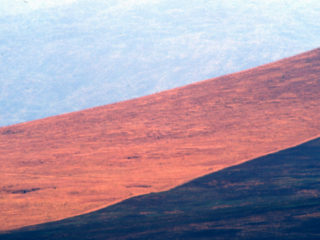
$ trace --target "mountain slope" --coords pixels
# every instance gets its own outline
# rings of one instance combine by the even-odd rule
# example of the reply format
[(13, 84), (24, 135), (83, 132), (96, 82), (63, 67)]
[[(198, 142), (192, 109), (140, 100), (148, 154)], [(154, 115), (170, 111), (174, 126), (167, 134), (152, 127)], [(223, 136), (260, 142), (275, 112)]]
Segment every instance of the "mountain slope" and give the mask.
[(253, 67), (315, 48), (320, 41), (318, 16), (320, 11), (320, 1), (310, 0), (306, 3), (301, 1), (283, 0), (278, 2), (237, 0), (232, 1), (198, 0), (146, 0), (142, 1), (124, 0), (95, 1), (89, 0), (29, 0), (27, 4), (21, 0), (1, 0), (0, 9), (0, 74), (0, 127), (17, 123), (129, 99), (180, 86), (200, 80), (235, 72)]
[(19, 230), (7, 235), (0, 235), (1, 239), (22, 239), (26, 240), (37, 239), (133, 239), (290, 239), (320, 239), (320, 231), (320, 138), (307, 143), (253, 160), (240, 165), (228, 168), (192, 181), (167, 192), (157, 193), (136, 197), (110, 207), (85, 215), (61, 221)]
[(0, 129), (0, 211), (2, 215), (0, 219), (0, 229), (5, 230), (65, 218), (97, 209), (136, 195), (168, 189), (205, 174), (278, 150), (292, 146), (320, 134), (320, 79), (320, 48), (294, 57), (246, 71), (209, 80), (133, 100), (7, 127)]

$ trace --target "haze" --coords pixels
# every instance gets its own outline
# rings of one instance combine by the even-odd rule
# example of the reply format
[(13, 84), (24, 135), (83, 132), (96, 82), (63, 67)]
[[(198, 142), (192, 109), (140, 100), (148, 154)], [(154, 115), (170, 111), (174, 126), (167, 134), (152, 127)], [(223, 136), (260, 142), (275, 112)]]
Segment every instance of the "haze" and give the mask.
[(155, 0), (145, 1), (111, 0), (107, 1), (71, 0), (64, 1), (16, 0), (1, 0), (0, 10), (0, 126), (22, 122), (141, 96), (193, 82), (253, 67), (317, 47), (320, 41), (318, 16), (320, 11), (320, 1), (246, 1), (242, 0), (230, 1), (183, 1)]

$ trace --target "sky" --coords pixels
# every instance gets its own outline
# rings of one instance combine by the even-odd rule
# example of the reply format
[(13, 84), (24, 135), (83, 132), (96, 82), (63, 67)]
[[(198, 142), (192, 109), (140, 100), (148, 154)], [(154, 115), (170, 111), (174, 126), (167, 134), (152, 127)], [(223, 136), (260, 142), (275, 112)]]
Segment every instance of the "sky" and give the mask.
[(319, 47), (320, 43), (320, 1), (316, 0), (303, 1), (281, 0), (256, 1), (250, 0), (174, 0), (107, 0), (0, 0), (0, 127), (125, 100), (188, 84), (194, 82), (250, 68)]
[(74, 3), (77, 0), (1, 0), (0, 11), (1, 16), (17, 15), (22, 14), (29, 14), (33, 11), (44, 9), (54, 8)]

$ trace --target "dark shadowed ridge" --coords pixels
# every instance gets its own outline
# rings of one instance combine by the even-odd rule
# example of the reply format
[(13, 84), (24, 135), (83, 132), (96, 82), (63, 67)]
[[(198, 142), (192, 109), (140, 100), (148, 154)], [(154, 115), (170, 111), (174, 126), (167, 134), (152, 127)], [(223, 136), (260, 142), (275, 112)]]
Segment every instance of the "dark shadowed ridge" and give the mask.
[(194, 180), (169, 191), (145, 195), (126, 200), (120, 203), (92, 213), (60, 221), (22, 229), (0, 236), (1, 240), (34, 240), (39, 239), (56, 240), (66, 239), (70, 240), (93, 239), (101, 240), (110, 239), (293, 239), (320, 239), (320, 137), (304, 144), (256, 159)]
[(91, 212), (139, 195), (168, 190), (198, 177), (274, 152), (291, 147), (320, 136), (320, 48), (311, 51), (252, 69), (204, 81), (148, 96), (127, 101), (11, 126), (0, 128), (0, 231), (12, 230), (26, 226), (55, 221)]

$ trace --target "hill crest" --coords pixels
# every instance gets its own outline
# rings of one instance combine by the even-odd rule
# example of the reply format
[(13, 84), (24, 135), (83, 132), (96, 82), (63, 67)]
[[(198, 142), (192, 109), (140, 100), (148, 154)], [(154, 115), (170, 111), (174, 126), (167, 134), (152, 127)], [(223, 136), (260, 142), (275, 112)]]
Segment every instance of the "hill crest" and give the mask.
[(312, 51), (256, 68), (136, 99), (77, 112), (6, 127), (0, 129), (0, 203), (2, 215), (0, 222), (1, 230), (11, 229), (27, 225), (56, 220), (88, 212), (136, 195), (169, 189), (192, 179), (259, 156), (295, 145), (320, 134), (320, 79), (320, 48)]

